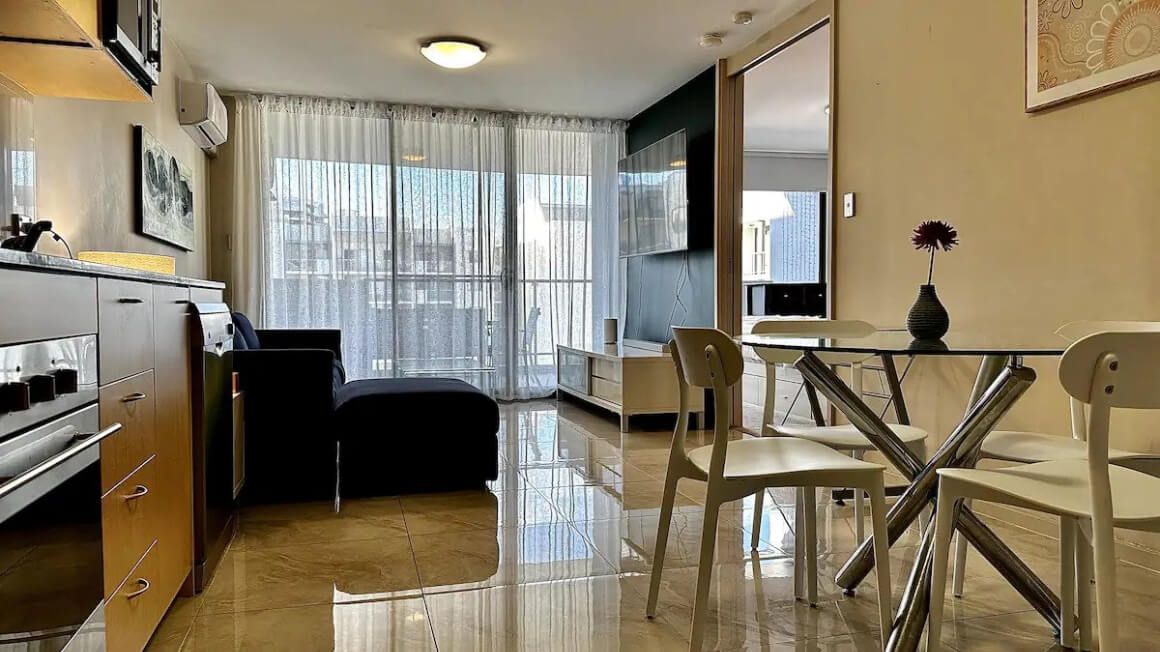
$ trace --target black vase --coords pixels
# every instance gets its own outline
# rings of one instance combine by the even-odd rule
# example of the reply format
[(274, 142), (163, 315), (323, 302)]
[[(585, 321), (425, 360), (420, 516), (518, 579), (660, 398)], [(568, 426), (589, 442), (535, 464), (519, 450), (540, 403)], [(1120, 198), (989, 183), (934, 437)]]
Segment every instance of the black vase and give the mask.
[(911, 335), (920, 340), (928, 340), (939, 339), (948, 331), (950, 322), (948, 313), (939, 300), (933, 284), (925, 284), (920, 286), (919, 293), (907, 316), (907, 329)]

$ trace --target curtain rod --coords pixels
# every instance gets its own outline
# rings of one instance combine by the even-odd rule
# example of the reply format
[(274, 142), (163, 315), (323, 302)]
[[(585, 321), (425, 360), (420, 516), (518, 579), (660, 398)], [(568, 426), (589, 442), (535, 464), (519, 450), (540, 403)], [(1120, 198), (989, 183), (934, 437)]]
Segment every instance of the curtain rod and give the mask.
[[(431, 105), (400, 103), (378, 100), (362, 100), (350, 98), (332, 98), (316, 96), (276, 93), (266, 93), (247, 91), (219, 90), (220, 94), (232, 97), (252, 96), (259, 104), (268, 98), (274, 99), (330, 102), (347, 104), (352, 111), (364, 104), (393, 115), (395, 111), (431, 112), (431, 118), (437, 118), (446, 112), (478, 113), (502, 119), (513, 117), (567, 121), (571, 120), (598, 123), (607, 123), (609, 127), (626, 128), (628, 123), (627, 119), (579, 116), (564, 114), (540, 113), (465, 107), (444, 107)], [(478, 121), (478, 116), (474, 116), (472, 121)]]

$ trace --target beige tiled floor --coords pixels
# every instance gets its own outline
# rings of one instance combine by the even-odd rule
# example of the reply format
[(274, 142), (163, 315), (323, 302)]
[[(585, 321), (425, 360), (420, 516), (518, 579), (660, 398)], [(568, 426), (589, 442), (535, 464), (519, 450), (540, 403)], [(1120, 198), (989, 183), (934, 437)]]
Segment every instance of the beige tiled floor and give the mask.
[[(501, 476), (488, 491), (344, 501), (338, 514), (329, 503), (252, 508), (243, 512), (240, 531), (209, 589), (198, 598), (178, 600), (159, 629), (151, 650), (191, 650), (684, 650), (687, 642), (702, 521), (703, 486), (681, 483), (667, 551), (658, 619), (643, 617), (670, 436), (668, 429), (619, 434), (615, 420), (572, 405), (544, 402), (503, 406)], [(852, 598), (844, 595), (832, 578), (856, 545), (851, 509), (819, 499), (819, 607), (813, 609), (793, 599), (794, 492), (777, 489), (765, 503), (758, 551), (749, 550), (753, 500), (740, 501), (721, 511), (706, 648), (724, 650), (874, 650), (880, 648), (872, 575)], [(948, 600), (944, 642), (955, 650), (1056, 650), (1049, 626), (983, 561), (972, 552), (966, 597)], [(1126, 564), (1120, 567), (1122, 650), (1157, 649), (1160, 575)], [(1053, 587), (1059, 580), (1056, 541), (1010, 525), (995, 523), (995, 530)], [(897, 601), (910, 568), (918, 536), (911, 530), (892, 549), (892, 583)], [(696, 445), (707, 443), (706, 433), (691, 435)]]

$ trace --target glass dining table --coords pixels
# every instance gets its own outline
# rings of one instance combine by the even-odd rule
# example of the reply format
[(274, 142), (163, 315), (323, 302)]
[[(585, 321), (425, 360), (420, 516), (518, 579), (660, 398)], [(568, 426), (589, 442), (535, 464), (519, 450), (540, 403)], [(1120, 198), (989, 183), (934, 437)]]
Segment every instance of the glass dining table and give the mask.
[[(1037, 337), (1005, 337), (1000, 334), (952, 332), (938, 341), (915, 341), (906, 331), (877, 331), (862, 337), (821, 337), (790, 333), (742, 335), (738, 340), (745, 346), (802, 351), (795, 367), (814, 389), (832, 402), (910, 482), (888, 514), (889, 541), (895, 542), (928, 505), (933, 509), (937, 495), (937, 469), (974, 466), (984, 439), (1037, 378), (1034, 370), (1024, 365), (1025, 356), (1060, 356), (1071, 342), (1058, 334), (1047, 334)], [(888, 359), (894, 356), (982, 356), (981, 362), (963, 419), (928, 461), (920, 459), (896, 436), (882, 419), (817, 354), (830, 352), (859, 353)], [(1062, 626), (1059, 597), (965, 504), (954, 523), (957, 530), (1048, 622), (1058, 635)], [(885, 649), (892, 651), (911, 652), (918, 649), (926, 621), (933, 556), (933, 526), (924, 531)], [(839, 571), (835, 582), (851, 594), (873, 568), (873, 544), (867, 538)]]

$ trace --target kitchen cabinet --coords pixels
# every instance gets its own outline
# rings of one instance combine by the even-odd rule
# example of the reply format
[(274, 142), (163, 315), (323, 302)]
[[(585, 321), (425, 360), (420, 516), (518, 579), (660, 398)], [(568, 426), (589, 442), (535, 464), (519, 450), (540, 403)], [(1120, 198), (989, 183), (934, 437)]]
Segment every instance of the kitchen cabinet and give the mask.
[(101, 39), (99, 15), (103, 0), (5, 0), (0, 6), (0, 77), (4, 86), (19, 93), (34, 96), (47, 96), (124, 101), (150, 101), (151, 85), (142, 83), (107, 49)]

